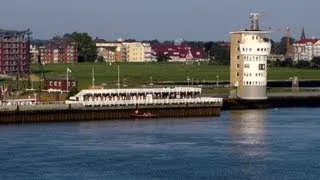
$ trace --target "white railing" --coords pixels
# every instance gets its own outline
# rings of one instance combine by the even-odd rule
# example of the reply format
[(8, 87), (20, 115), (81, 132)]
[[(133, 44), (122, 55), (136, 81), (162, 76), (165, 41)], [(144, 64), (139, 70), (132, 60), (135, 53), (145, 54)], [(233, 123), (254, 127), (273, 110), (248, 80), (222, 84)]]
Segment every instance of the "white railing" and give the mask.
[(182, 92), (191, 93), (201, 93), (201, 88), (187, 87), (177, 87), (173, 88), (145, 88), (125, 89), (88, 89), (80, 91), (77, 95), (73, 96), (76, 97), (81, 97), (85, 95), (91, 95), (110, 94), (143, 94), (162, 93), (184, 93)]
[[(209, 104), (218, 103), (218, 104), (223, 102), (223, 98), (215, 98), (204, 97), (200, 98), (180, 99), (162, 99), (142, 100), (127, 100), (107, 101), (88, 101), (78, 102), (81, 103), (85, 106), (120, 106), (139, 105), (161, 105), (180, 104)], [(69, 103), (68, 100), (67, 103)]]
[(67, 104), (63, 101), (57, 101), (41, 102), (12, 102), (8, 101), (10, 102), (1, 102), (0, 105), (5, 106), (18, 106), (16, 105), (23, 106), (38, 105), (58, 105)]

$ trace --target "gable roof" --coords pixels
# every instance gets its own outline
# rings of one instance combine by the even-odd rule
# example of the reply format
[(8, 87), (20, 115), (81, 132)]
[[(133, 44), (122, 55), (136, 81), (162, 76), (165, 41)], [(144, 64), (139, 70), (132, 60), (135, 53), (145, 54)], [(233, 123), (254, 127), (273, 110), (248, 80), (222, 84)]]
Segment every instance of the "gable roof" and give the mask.
[(315, 38), (311, 39), (302, 39), (298, 41), (294, 42), (297, 44), (303, 44), (312, 43), (312, 44), (316, 43), (319, 39)]

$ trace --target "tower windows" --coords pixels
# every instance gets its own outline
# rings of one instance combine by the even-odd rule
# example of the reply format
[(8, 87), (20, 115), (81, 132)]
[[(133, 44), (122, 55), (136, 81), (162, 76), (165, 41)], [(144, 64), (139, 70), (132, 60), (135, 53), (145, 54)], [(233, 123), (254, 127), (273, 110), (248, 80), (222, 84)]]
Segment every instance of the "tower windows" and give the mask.
[(265, 64), (259, 64), (259, 70), (265, 70)]

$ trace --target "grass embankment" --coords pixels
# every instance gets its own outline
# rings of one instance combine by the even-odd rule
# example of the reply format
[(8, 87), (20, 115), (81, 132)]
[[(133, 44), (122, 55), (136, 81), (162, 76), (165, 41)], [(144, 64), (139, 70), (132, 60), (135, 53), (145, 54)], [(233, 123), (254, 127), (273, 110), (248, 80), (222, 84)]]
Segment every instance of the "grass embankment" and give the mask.
[[(72, 70), (69, 77), (78, 79), (79, 85), (79, 89), (88, 88), (92, 83), (92, 68), (94, 68), (95, 80), (95, 85), (105, 85), (105, 88), (117, 88), (118, 64), (120, 69), (120, 81), (122, 86), (127, 84), (127, 87), (138, 87), (147, 86), (152, 79), (152, 83), (169, 81), (178, 82), (187, 82), (187, 77), (190, 77), (190, 85), (192, 80), (195, 82), (216, 82), (216, 76), (219, 76), (219, 81), (229, 81), (229, 66), (208, 65), (207, 63), (197, 64), (171, 63), (155, 63), (114, 63), (111, 65), (104, 63), (89, 63), (67, 64), (48, 64), (44, 66), (44, 70), (46, 77), (55, 77), (59, 76), (66, 77), (66, 71), (67, 67)], [(320, 71), (313, 69), (280, 68), (268, 68), (268, 80), (287, 80), (293, 76), (297, 76), (300, 80), (307, 79), (320, 79)], [(32, 71), (36, 76), (40, 76), (39, 65), (32, 65)]]
[[(204, 63), (199, 66), (196, 64), (190, 65), (179, 63), (119, 63), (119, 64), (114, 63), (111, 65), (104, 63), (79, 63), (77, 64), (49, 64), (44, 66), (44, 71), (47, 77), (54, 77), (61, 76), (66, 77), (66, 69), (67, 67), (73, 71), (68, 75), (75, 78), (79, 81), (79, 89), (88, 88), (92, 83), (92, 69), (94, 67), (95, 85), (100, 85), (105, 84), (105, 88), (116, 88), (118, 79), (118, 64), (120, 70), (120, 79), (121, 85), (127, 85), (127, 87), (140, 87), (144, 85), (148, 85), (151, 80), (153, 83), (166, 81), (179, 82), (187, 82), (187, 77), (190, 77), (190, 85), (192, 80), (195, 82), (206, 82), (210, 81), (215, 82), (218, 75), (220, 80), (229, 80), (229, 66), (215, 66)], [(37, 75), (40, 75), (39, 66), (34, 64), (31, 71)]]

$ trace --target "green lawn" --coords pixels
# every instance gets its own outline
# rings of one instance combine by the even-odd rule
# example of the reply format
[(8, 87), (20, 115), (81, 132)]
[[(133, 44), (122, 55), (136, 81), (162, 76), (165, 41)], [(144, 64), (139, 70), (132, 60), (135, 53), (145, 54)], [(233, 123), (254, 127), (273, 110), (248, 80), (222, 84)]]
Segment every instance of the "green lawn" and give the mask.
[[(78, 79), (80, 89), (89, 87), (92, 81), (92, 69), (94, 66), (95, 72), (95, 85), (106, 84), (107, 88), (117, 88), (117, 69), (119, 64), (120, 72), (120, 80), (122, 85), (125, 84), (129, 87), (139, 87), (149, 84), (151, 77), (153, 82), (172, 81), (186, 82), (187, 77), (194, 80), (194, 82), (200, 81), (199, 82), (207, 81), (216, 82), (216, 76), (219, 76), (219, 81), (224, 80), (229, 81), (229, 66), (208, 65), (207, 63), (197, 64), (169, 63), (152, 63), (114, 63), (111, 65), (104, 63), (89, 63), (67, 64), (48, 64), (44, 66), (44, 70), (47, 77), (66, 76), (66, 71), (67, 67), (72, 70), (69, 76)], [(320, 79), (320, 70), (285, 68), (269, 68), (268, 73), (268, 80), (287, 80), (292, 76), (297, 76), (301, 79)], [(35, 64), (32, 67), (32, 72), (38, 75), (40, 74), (39, 65)]]

